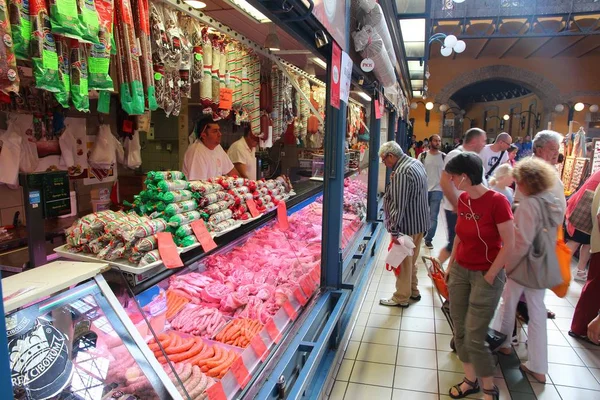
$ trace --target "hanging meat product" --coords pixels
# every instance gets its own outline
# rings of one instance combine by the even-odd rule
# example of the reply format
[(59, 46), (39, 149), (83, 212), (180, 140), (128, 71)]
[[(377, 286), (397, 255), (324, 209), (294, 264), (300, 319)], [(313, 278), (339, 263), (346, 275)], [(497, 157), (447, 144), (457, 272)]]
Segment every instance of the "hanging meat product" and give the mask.
[(73, 104), (78, 111), (89, 112), (89, 100), (88, 77), (88, 72), (86, 48), (85, 44), (81, 44), (76, 40), (72, 38), (70, 45), (70, 67), (71, 77), (70, 75), (71, 96)]
[(166, 73), (165, 66), (165, 61), (168, 56), (169, 50), (169, 42), (167, 38), (164, 21), (163, 9), (152, 2), (150, 6), (151, 47), (152, 52), (153, 74), (155, 93), (158, 106), (164, 110), (169, 115), (173, 109), (174, 104), (168, 82), (172, 78)]
[(31, 22), (29, 1), (17, 0), (8, 0), (13, 47), (14, 54), (16, 55), (17, 59), (23, 59), (27, 60), (30, 56), (29, 51), (29, 45), (31, 37)]
[(203, 59), (202, 36), (202, 30), (200, 25), (196, 20), (191, 20), (191, 32), (192, 30), (191, 40), (193, 48), (193, 55), (192, 78), (192, 83), (198, 83), (202, 81), (203, 75)]
[[(69, 0), (49, 0), (50, 16), (50, 21), (53, 34), (63, 35), (72, 38), (82, 39), (84, 28), (79, 17), (80, 11), (77, 1)], [(32, 9), (31, 13), (32, 16), (36, 15)], [(33, 0), (29, 5), (32, 8)], [(45, 3), (45, 0), (41, 1)], [(46, 7), (44, 3), (44, 8)]]
[(201, 102), (203, 107), (210, 107), (212, 103), (212, 72), (213, 50), (212, 44), (209, 37), (207, 28), (204, 28), (202, 34), (203, 42), (202, 46), (203, 52), (203, 75), (204, 77), (201, 84)]
[(77, 7), (79, 20), (81, 28), (82, 38), (83, 41), (93, 43), (99, 43), (99, 34), (100, 24), (94, 0), (77, 0)]
[(251, 92), (252, 104), (249, 112), (250, 116), (249, 116), (252, 129), (255, 134), (258, 134), (260, 130), (259, 126), (260, 124), (260, 61), (257, 56), (253, 53), (251, 60)]
[(90, 45), (90, 52), (88, 61), (89, 73), (89, 88), (96, 90), (104, 90), (111, 91), (115, 88), (109, 72), (113, 38), (113, 19), (114, 7), (113, 0), (96, 0), (95, 5), (99, 21), (99, 28), (98, 35), (99, 43)]
[(240, 110), (242, 107), (242, 53), (239, 44), (234, 44), (232, 47), (232, 55), (230, 60), (231, 66), (231, 78), (233, 85), (233, 108), (236, 110)]
[(191, 98), (192, 94), (191, 93), (191, 76), (193, 53), (192, 55), (193, 49), (187, 31), (182, 31), (182, 40), (181, 42), (182, 46), (181, 61), (179, 69), (180, 79), (180, 91), (181, 97)]
[(1, 91), (7, 94), (11, 92), (19, 93), (19, 78), (16, 65), (16, 57), (14, 53), (11, 31), (11, 24), (9, 18), (9, 11), (6, 0), (0, 0), (0, 84), (0, 91)]
[(147, 105), (149, 110), (153, 111), (158, 108), (155, 92), (153, 73), (152, 53), (150, 41), (150, 21), (148, 0), (132, 0), (133, 12), (136, 16), (135, 30), (140, 46), (140, 67), (144, 91), (147, 99)]
[(144, 113), (145, 107), (144, 91), (141, 74), (139, 56), (140, 58), (139, 49), (137, 45), (137, 39), (134, 32), (133, 19), (130, 0), (116, 0), (115, 5), (116, 13), (115, 13), (117, 44), (119, 48), (117, 52), (123, 65), (122, 69), (123, 75), (123, 80), (121, 83), (121, 96), (123, 109), (130, 115), (140, 115)]
[(56, 99), (63, 108), (69, 108), (70, 92), (70, 58), (69, 39), (63, 37), (59, 37), (56, 43), (56, 47), (58, 56), (59, 71), (58, 69), (59, 79), (63, 86), (63, 89), (59, 92), (54, 93)]
[[(62, 90), (62, 85), (59, 78), (58, 69), (58, 58), (54, 36), (51, 32), (51, 25), (45, 0), (32, 0), (30, 3), (30, 9), (32, 24), (32, 32), (30, 44), (33, 67), (33, 72), (35, 79), (37, 88), (46, 90), (52, 92), (58, 92)], [(0, 57), (0, 65), (8, 59), (4, 57)], [(7, 70), (3, 67), (2, 70)]]
[(211, 77), (212, 83), (211, 100), (213, 108), (217, 108), (219, 103), (220, 87), (219, 74), (220, 62), (222, 54), (220, 47), (220, 41), (218, 36), (214, 35), (211, 41), (212, 45), (212, 60)]

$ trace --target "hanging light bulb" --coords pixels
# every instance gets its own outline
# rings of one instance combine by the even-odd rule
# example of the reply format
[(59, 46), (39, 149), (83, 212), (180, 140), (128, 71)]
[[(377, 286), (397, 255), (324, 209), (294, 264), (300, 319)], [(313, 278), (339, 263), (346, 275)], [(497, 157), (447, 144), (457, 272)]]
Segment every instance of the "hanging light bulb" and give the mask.
[(578, 112), (582, 111), (585, 107), (584, 103), (579, 102), (574, 105), (574, 107), (575, 111), (579, 111)]
[(557, 104), (555, 107), (555, 111), (559, 113), (563, 112), (564, 110), (564, 105), (562, 104)]
[(446, 112), (449, 108), (450, 107), (446, 104), (441, 104), (439, 108), (441, 112)]
[(590, 106), (589, 110), (593, 113), (598, 112), (599, 108), (600, 107), (596, 104), (594, 104)]
[(412, 102), (410, 105), (410, 108), (414, 110), (417, 109), (418, 105), (416, 102)]
[(458, 40), (456, 36), (454, 35), (448, 35), (444, 40), (444, 47), (454, 48), (454, 47), (457, 43)]
[(503, 117), (504, 120), (507, 121), (511, 118), (510, 117), (508, 114), (505, 114)]
[(440, 51), (442, 56), (447, 57), (451, 55), (452, 53), (452, 48), (450, 47), (442, 47)]
[(466, 43), (462, 40), (458, 40), (453, 48), (456, 53), (463, 53), (466, 48)]
[(427, 102), (426, 105), (426, 109), (428, 110), (432, 110), (434, 107), (434, 103), (430, 102)]

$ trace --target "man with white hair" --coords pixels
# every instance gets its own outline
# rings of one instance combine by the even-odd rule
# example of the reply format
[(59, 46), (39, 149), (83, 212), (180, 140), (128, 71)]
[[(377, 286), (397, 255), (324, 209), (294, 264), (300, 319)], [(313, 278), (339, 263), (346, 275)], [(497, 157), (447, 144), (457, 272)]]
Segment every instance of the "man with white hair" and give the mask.
[(485, 146), (481, 151), (479, 155), (482, 160), (486, 176), (486, 179), (489, 179), (497, 168), (500, 165), (507, 162), (509, 158), (508, 151), (512, 143), (512, 138), (507, 132), (501, 132), (496, 138), (494, 143)]
[(399, 236), (404, 235), (409, 236), (415, 245), (414, 254), (405, 258), (400, 267), (400, 273), (396, 277), (396, 290), (392, 297), (381, 299), (380, 304), (387, 306), (396, 306), (404, 308), (409, 307), (409, 300), (419, 301), (421, 297), (418, 289), (417, 268), (416, 264), (419, 256), (419, 251), (424, 234), (428, 230), (430, 222), (428, 200), (428, 193), (427, 176), (424, 166), (417, 160), (407, 156), (396, 142), (391, 141), (383, 144), (379, 151), (379, 156), (386, 167), (392, 169), (389, 183), (386, 188), (384, 199), (385, 227), (391, 235), (394, 242), (399, 244)]
[[(544, 130), (537, 133), (533, 140), (533, 157), (540, 158), (554, 166), (558, 163), (560, 145), (564, 138), (560, 133), (549, 130)], [(564, 186), (560, 178), (557, 173), (555, 184), (552, 189), (553, 194), (557, 197), (562, 208), (563, 216), (566, 210), (566, 199), (564, 193)], [(522, 195), (517, 188), (515, 196), (515, 202), (518, 202)]]

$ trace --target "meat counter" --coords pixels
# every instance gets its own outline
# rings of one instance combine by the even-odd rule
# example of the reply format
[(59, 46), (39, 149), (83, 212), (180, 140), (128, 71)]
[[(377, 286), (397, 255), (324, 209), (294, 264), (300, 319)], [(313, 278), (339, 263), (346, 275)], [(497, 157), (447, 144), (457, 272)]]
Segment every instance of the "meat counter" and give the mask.
[[(209, 254), (201, 254), (186, 260), (184, 269), (168, 271), (131, 289), (122, 283), (117, 270), (105, 275), (131, 321), (145, 338), (159, 363), (174, 362), (179, 378), (187, 389), (186, 376), (179, 375), (191, 366), (200, 368), (203, 377), (214, 382), (207, 391), (208, 398), (239, 398), (270, 397), (257, 392), (269, 382), (267, 377), (285, 357), (302, 330), (309, 330), (316, 341), (320, 334), (331, 334), (331, 329), (326, 326), (328, 320), (335, 327), (345, 305), (349, 303), (352, 279), (358, 280), (362, 257), (371, 259), (380, 234), (378, 223), (365, 223), (364, 204), (344, 204), (343, 231), (341, 247), (344, 251), (344, 269), (348, 288), (345, 293), (320, 289), (321, 220), (320, 188), (316, 186), (292, 203), (288, 210), (289, 229), (281, 230), (278, 221), (269, 219), (248, 230)], [(347, 182), (348, 191), (357, 192), (347, 196), (359, 203), (365, 199), (364, 184), (354, 184), (362, 179), (359, 173)], [(287, 378), (287, 386), (290, 391), (294, 379)], [(338, 318), (330, 318), (337, 306)]]

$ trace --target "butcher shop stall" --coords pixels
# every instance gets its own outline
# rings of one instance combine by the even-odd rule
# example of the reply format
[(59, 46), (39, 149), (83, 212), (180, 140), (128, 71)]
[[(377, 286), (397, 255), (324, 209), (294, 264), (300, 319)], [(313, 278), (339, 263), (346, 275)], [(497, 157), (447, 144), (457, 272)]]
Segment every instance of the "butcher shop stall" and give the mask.
[[(0, 398), (28, 399), (318, 399), (327, 396), (358, 313), (379, 247), (385, 246), (381, 194), (388, 178), (376, 152), (383, 141), (404, 141), (409, 134), (408, 107), (398, 61), (402, 53), (383, 18), (393, 7), (371, 1), (272, 2), (235, 0), (51, 0), (0, 0), (0, 54), (0, 259), (3, 329), (0, 335)], [(194, 181), (182, 172), (183, 154), (195, 139), (195, 123), (209, 115), (221, 125), (223, 149), (242, 135), (240, 126), (247, 123), (261, 140), (256, 150), (256, 177), (220, 176)]]

